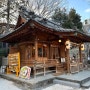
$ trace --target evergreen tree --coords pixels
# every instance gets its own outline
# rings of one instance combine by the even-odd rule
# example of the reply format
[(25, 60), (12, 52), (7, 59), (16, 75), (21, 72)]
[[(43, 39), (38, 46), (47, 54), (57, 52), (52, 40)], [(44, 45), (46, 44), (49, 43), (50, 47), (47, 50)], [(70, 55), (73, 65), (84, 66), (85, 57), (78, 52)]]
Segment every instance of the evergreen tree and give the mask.
[(81, 16), (78, 14), (77, 14), (75, 9), (71, 9), (69, 13), (69, 19), (72, 23), (73, 21), (73, 28), (75, 28), (75, 27), (80, 30), (82, 30), (82, 29)]
[(82, 30), (81, 16), (78, 14), (77, 14), (75, 9), (71, 9), (69, 13), (66, 13), (66, 10), (62, 11), (59, 9), (57, 10), (56, 8), (56, 10), (53, 16), (52, 15), (52, 20), (54, 20), (56, 22), (60, 23), (60, 25), (64, 28), (77, 29)]
[(66, 13), (65, 10), (61, 10), (59, 7), (57, 10), (56, 8), (54, 15), (53, 14), (52, 19), (56, 22), (60, 23), (62, 25), (68, 18)]

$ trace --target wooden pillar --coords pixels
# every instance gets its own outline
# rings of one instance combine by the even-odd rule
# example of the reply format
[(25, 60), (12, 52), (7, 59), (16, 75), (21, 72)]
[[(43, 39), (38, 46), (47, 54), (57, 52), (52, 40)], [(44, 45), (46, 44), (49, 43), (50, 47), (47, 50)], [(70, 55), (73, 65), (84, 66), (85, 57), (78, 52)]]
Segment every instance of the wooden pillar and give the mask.
[(50, 60), (50, 42), (47, 46), (47, 56)]
[(36, 37), (35, 42), (35, 60), (39, 59), (38, 58), (38, 41)]
[(66, 49), (66, 54), (67, 66), (67, 72), (70, 73), (70, 62), (69, 53), (69, 49)]
[[(61, 53), (62, 47), (61, 49), (61, 44), (59, 43), (58, 51), (59, 55), (59, 59), (61, 63), (60, 57), (61, 59)], [(64, 50), (65, 50), (65, 49), (64, 48)], [(63, 52), (64, 52), (64, 51), (63, 50)]]
[(80, 43), (79, 50), (79, 54), (80, 58), (79, 62), (83, 61), (82, 60), (81, 49), (81, 45)]

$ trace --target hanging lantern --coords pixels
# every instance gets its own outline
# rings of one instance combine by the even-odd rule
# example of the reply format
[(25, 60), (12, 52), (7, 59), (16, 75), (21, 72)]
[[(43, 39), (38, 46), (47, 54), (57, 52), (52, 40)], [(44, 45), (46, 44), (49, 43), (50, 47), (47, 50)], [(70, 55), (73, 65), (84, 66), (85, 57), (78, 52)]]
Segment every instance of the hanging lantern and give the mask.
[(66, 49), (70, 49), (70, 40), (68, 40), (66, 42), (65, 41)]
[(61, 41), (59, 38), (58, 42), (60, 43)]
[(82, 50), (86, 49), (84, 48), (84, 44), (81, 44), (81, 50)]

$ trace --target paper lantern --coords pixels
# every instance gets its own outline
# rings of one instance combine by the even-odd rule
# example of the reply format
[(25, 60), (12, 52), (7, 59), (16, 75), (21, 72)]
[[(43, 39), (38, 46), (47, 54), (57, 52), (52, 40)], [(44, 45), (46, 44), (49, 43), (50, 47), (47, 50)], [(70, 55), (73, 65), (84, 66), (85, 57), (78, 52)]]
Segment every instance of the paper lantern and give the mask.
[(66, 49), (70, 49), (70, 40), (68, 40), (66, 42), (65, 41)]
[(86, 49), (84, 48), (84, 44), (81, 44), (81, 50), (82, 50)]
[(60, 38), (58, 41), (59, 42), (61, 42)]

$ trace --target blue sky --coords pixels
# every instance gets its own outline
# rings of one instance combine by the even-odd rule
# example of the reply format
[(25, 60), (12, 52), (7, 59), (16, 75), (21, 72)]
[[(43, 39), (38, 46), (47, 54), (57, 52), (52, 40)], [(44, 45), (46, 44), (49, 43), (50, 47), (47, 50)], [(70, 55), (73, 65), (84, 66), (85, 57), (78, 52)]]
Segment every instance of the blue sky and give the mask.
[(85, 19), (89, 19), (90, 17), (90, 2), (89, 4), (88, 0), (68, 0), (68, 5), (69, 3), (68, 7), (69, 5), (69, 9), (72, 8), (74, 8), (76, 11), (81, 17), (82, 23)]

